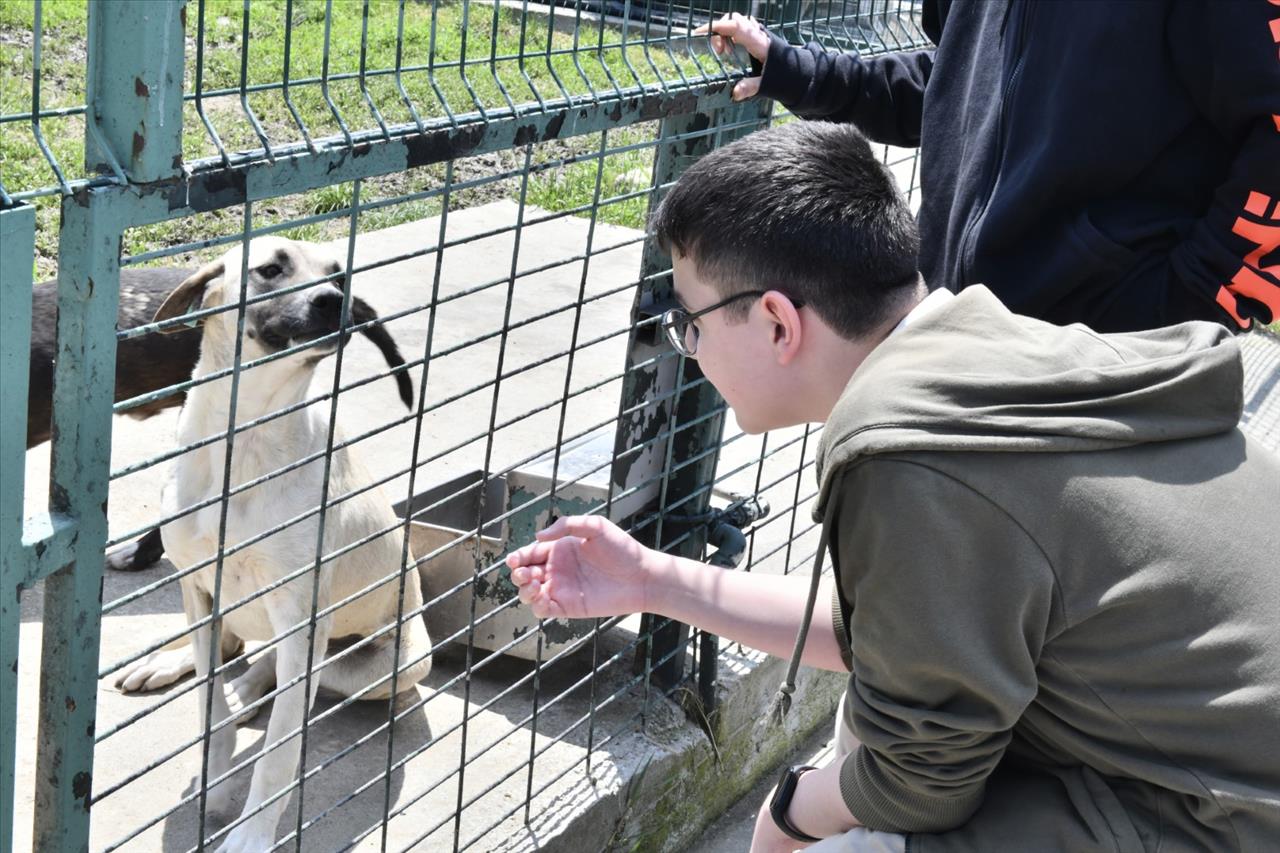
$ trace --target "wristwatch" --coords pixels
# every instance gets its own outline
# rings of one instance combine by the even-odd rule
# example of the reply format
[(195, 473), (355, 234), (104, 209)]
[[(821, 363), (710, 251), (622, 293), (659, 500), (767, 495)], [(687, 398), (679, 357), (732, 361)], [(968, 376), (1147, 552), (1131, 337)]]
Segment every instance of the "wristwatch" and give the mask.
[(785, 768), (772, 796), (769, 807), (772, 819), (779, 830), (792, 839), (804, 842), (816, 842), (822, 839), (807, 834), (795, 828), (788, 819), (787, 813), (800, 776), (816, 767), (803, 765)]

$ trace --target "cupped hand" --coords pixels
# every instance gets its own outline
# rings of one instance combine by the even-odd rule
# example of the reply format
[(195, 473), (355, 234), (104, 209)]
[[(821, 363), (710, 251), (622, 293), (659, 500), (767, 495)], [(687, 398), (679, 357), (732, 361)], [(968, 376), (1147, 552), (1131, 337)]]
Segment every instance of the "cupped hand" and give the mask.
[[(712, 50), (721, 55), (731, 53), (735, 44), (741, 45), (751, 57), (763, 64), (767, 60), (770, 40), (767, 30), (754, 18), (735, 12), (723, 16), (714, 22), (700, 26), (693, 31), (693, 35), (709, 35)], [(741, 80), (733, 87), (732, 98), (736, 101), (744, 100), (758, 95), (761, 77), (749, 77)]]
[(665, 556), (642, 545), (610, 521), (598, 516), (563, 517), (536, 535), (537, 541), (510, 554), (507, 558), (512, 580), (518, 589), (521, 602), (531, 607), (537, 618), (584, 618), (613, 616), (646, 610), (654, 575)]

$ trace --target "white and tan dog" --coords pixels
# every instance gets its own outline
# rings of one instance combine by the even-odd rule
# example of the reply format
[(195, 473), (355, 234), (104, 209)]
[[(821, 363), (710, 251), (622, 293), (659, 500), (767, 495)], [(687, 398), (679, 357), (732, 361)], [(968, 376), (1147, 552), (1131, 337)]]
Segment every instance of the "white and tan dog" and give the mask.
[[(117, 682), (124, 690), (156, 688), (194, 670), (202, 685), (198, 693), (203, 731), (213, 727), (209, 756), (209, 807), (223, 811), (229, 804), (229, 786), (211, 784), (230, 769), (235, 739), (229, 717), (262, 697), (273, 684), (281, 684), (268, 724), (263, 755), (257, 760), (242, 820), (219, 847), (220, 853), (246, 853), (271, 848), (288, 795), (262, 805), (299, 776), (300, 728), (320, 686), (348, 697), (376, 683), (361, 699), (386, 699), (391, 693), (397, 619), (403, 614), (395, 689), (404, 692), (429, 673), (431, 644), (423, 617), (418, 572), (401, 568), (401, 535), (391, 505), (378, 488), (345, 498), (373, 481), (350, 449), (336, 449), (330, 458), (322, 550), (326, 556), (369, 540), (325, 562), (319, 570), (310, 696), (304, 694), (311, 630), (319, 516), (312, 515), (247, 546), (240, 544), (319, 507), (323, 496), (330, 402), (316, 403), (235, 434), (230, 471), (232, 489), (314, 456), (315, 460), (231, 496), (226, 507), (225, 551), (217, 597), (222, 642), (212, 661), (215, 669), (245, 641), (276, 642), (228, 691), (215, 676), (210, 718), (204, 721), (212, 636), (220, 527), (231, 376), (192, 387), (179, 417), (178, 440), (185, 446), (222, 434), (223, 440), (188, 451), (177, 459), (163, 498), (166, 517), (215, 498), (211, 505), (184, 515), (162, 527), (164, 548), (179, 569), (210, 563), (180, 580), (186, 618), (194, 627), (191, 646), (157, 651), (122, 673)], [(333, 282), (325, 281), (292, 293), (248, 305), (245, 311), (242, 364), (327, 335), (332, 340), (242, 372), (235, 403), (237, 425), (257, 419), (304, 401), (317, 364), (336, 349), (344, 294)], [(260, 238), (250, 243), (246, 299), (339, 274), (342, 267), (313, 245), (276, 238)], [(234, 305), (240, 297), (241, 251), (238, 247), (186, 279), (157, 311), (156, 321), (178, 317), (195, 308)], [(232, 310), (206, 316), (196, 379), (234, 366), (238, 311)], [(340, 647), (380, 633), (376, 639), (342, 655)], [(363, 591), (359, 596), (328, 614), (329, 606)]]

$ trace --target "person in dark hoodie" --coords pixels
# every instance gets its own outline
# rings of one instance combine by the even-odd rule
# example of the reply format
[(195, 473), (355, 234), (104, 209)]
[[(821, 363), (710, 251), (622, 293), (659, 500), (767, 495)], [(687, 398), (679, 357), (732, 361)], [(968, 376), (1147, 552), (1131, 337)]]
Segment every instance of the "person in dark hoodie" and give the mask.
[(920, 23), (936, 48), (863, 58), (854, 53), (829, 53), (815, 42), (799, 48), (736, 13), (712, 24), (714, 48), (743, 45), (763, 73), (737, 82), (734, 97), (768, 96), (801, 117), (853, 122), (874, 142), (920, 148), (922, 271), (931, 286), (958, 290), (982, 282), (1014, 311), (1058, 323), (1083, 322), (1100, 331), (1134, 331), (1191, 319), (1215, 320), (1236, 329), (1280, 320), (1280, 4), (1273, 0), (1131, 0), (1119, 4), (1084, 0), (924, 0)]
[[(675, 348), (698, 363), (748, 433), (824, 421), (817, 457), (822, 537), (811, 579), (732, 572), (647, 549), (603, 517), (563, 517), (507, 558), (513, 581), (537, 617), (601, 617), (640, 611), (657, 613), (778, 655), (796, 649), (778, 703), (785, 712), (799, 663), (850, 673), (840, 719), (842, 755), (824, 768), (790, 770), (756, 824), (755, 851), (789, 850), (822, 838), (824, 851), (1222, 851), (1274, 851), (1280, 831), (1280, 459), (1240, 431), (1242, 367), (1237, 340), (1220, 324), (1193, 322), (1145, 332), (1105, 335), (1078, 324), (1062, 327), (1012, 313), (984, 286), (930, 292), (916, 270), (917, 231), (908, 207), (865, 139), (849, 125), (799, 121), (740, 139), (694, 163), (665, 197), (652, 222), (655, 239), (672, 255), (677, 308), (662, 319)], [(835, 582), (819, 580), (829, 547)]]

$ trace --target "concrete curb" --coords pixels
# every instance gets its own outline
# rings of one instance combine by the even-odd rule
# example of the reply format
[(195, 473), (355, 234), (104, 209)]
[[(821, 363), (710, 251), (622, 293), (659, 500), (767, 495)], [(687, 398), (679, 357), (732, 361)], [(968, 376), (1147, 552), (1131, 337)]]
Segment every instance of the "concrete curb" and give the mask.
[(625, 824), (615, 849), (646, 851), (683, 850), (698, 839), (703, 829), (747, 794), (761, 777), (771, 773), (798, 744), (820, 729), (829, 730), (846, 682), (844, 675), (813, 670), (805, 671), (799, 681), (790, 712), (781, 725), (769, 721), (776, 691), (786, 672), (786, 661), (769, 656), (741, 675), (723, 697), (722, 714), (716, 726), (716, 751), (705, 737), (684, 753), (669, 756), (666, 764), (651, 768), (630, 810), (634, 817)]
[(800, 673), (791, 711), (781, 726), (768, 721), (775, 693), (785, 674), (786, 661), (752, 652), (740, 653), (722, 647), (721, 658), (720, 712), (713, 726), (714, 741), (673, 702), (663, 698), (653, 703), (644, 726), (624, 738), (632, 743), (612, 747), (613, 755), (626, 754), (630, 760), (611, 764), (615, 774), (607, 779), (593, 771), (591, 784), (580, 784), (563, 793), (562, 816), (552, 821), (534, 819), (523, 836), (510, 837), (490, 850), (512, 853), (535, 850), (551, 853), (583, 853), (587, 851), (680, 851), (697, 842), (705, 829), (745, 796), (790, 753), (818, 731), (829, 731), (846, 680), (843, 675), (806, 669)]

